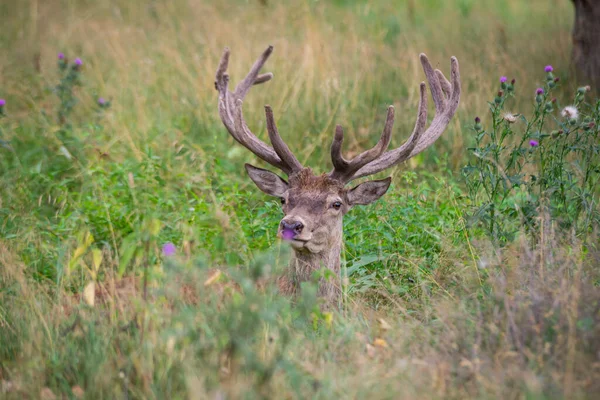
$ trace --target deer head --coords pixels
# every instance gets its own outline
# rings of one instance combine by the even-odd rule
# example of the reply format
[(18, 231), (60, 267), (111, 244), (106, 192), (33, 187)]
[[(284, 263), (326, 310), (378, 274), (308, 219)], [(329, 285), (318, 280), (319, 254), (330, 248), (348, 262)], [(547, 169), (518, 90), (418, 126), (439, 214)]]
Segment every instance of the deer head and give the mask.
[[(369, 204), (385, 194), (392, 178), (368, 181), (351, 188), (345, 186), (355, 179), (374, 174), (396, 165), (418, 154), (433, 144), (442, 134), (458, 107), (460, 95), (460, 82), (458, 62), (454, 56), (451, 60), (451, 84), (440, 70), (433, 70), (425, 54), (421, 54), (420, 58), (430, 89), (435, 107), (435, 115), (429, 127), (425, 130), (427, 119), (427, 100), (425, 82), (420, 83), (420, 99), (416, 121), (412, 134), (403, 145), (393, 150), (388, 150), (394, 121), (394, 107), (388, 107), (386, 123), (378, 143), (374, 147), (347, 161), (342, 155), (343, 131), (341, 126), (337, 125), (331, 148), (331, 156), (334, 169), (327, 174), (315, 175), (310, 168), (304, 168), (279, 135), (270, 106), (265, 106), (268, 135), (272, 146), (267, 145), (251, 132), (244, 120), (242, 112), (242, 101), (252, 86), (269, 81), (274, 75), (258, 73), (272, 52), (274, 47), (269, 46), (255, 63), (247, 75), (232, 92), (228, 90), (229, 77), (226, 72), (229, 60), (229, 50), (225, 49), (216, 74), (215, 86), (219, 93), (219, 113), (223, 123), (233, 138), (263, 160), (288, 175), (287, 181), (273, 172), (246, 164), (246, 169), (250, 177), (262, 192), (281, 199), (284, 216), (279, 225), (278, 237), (290, 242), (295, 251), (290, 270), (290, 278), (284, 286), (284, 291), (291, 292), (297, 290), (299, 282), (308, 279), (312, 271), (324, 266), (338, 273), (343, 229), (342, 218), (353, 206)], [(339, 286), (334, 283), (321, 282), (320, 293), (331, 299), (336, 297)]]

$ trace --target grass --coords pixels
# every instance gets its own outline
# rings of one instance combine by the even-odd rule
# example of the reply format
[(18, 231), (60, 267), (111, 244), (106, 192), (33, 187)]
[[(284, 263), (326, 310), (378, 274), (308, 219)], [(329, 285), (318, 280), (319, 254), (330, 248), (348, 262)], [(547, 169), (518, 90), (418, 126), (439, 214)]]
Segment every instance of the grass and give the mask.
[[(1, 139), (10, 140), (11, 149), (0, 147), (0, 393), (9, 398), (120, 398), (403, 398), (590, 398), (600, 390), (598, 262), (597, 233), (577, 237), (554, 231), (553, 220), (547, 222), (534, 249), (522, 237), (502, 249), (494, 248), (483, 235), (465, 229), (466, 191), (460, 173), (473, 143), (472, 118), (485, 116), (501, 75), (516, 78), (521, 96), (513, 103), (515, 112), (529, 110), (545, 64), (552, 64), (563, 82), (561, 90), (571, 94), (575, 85), (568, 65), (573, 7), (566, 1), (309, 1), (145, 2), (34, 0), (0, 7), (4, 20), (0, 45), (7, 55), (0, 60), (0, 96), (7, 100), (6, 117), (0, 119)], [(463, 92), (456, 117), (434, 147), (392, 171), (392, 189), (380, 202), (353, 210), (345, 219), (345, 275), (348, 279), (342, 308), (327, 314), (318, 307), (315, 284), (308, 282), (298, 300), (279, 296), (269, 283), (285, 265), (290, 252), (275, 240), (275, 228), (281, 216), (277, 202), (264, 197), (242, 172), (244, 161), (262, 165), (230, 139), (218, 117), (213, 78), (223, 47), (231, 47), (230, 73), (235, 84), (268, 43), (276, 48), (266, 67), (276, 79), (252, 89), (244, 105), (247, 122), (260, 137), (266, 138), (262, 105), (272, 104), (281, 134), (302, 162), (326, 172), (334, 124), (342, 123), (347, 129), (346, 152), (352, 155), (377, 141), (388, 104), (395, 104), (397, 119), (391, 146), (399, 146), (413, 127), (422, 73), (417, 55), (424, 51), (435, 66), (448, 73), (452, 54), (460, 60)], [(73, 112), (65, 122), (56, 118), (61, 103), (52, 91), (60, 79), (56, 57), (58, 51), (84, 62)], [(177, 244), (177, 257), (163, 258), (160, 249), (166, 241)], [(98, 96), (111, 100), (110, 108), (98, 108)]]

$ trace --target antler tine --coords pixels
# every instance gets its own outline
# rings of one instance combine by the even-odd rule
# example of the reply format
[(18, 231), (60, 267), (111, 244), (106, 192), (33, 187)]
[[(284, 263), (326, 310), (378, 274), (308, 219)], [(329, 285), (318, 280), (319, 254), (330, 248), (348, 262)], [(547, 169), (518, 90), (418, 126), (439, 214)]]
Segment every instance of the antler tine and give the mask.
[(274, 149), (277, 154), (286, 165), (290, 167), (291, 172), (299, 171), (303, 168), (301, 164), (290, 150), (289, 148), (282, 139), (278, 132), (274, 119), (272, 110), (270, 106), (266, 104), (265, 111), (268, 131), (270, 140)]
[[(243, 99), (252, 86), (257, 83), (257, 79), (259, 75), (260, 70), (263, 66), (271, 54), (273, 50), (273, 46), (269, 45), (267, 49), (264, 51), (251, 68), (247, 75), (237, 86), (234, 92), (236, 99)], [(265, 82), (272, 78), (272, 74), (269, 73), (261, 75), (261, 79), (262, 79), (259, 83)]]
[(378, 142), (374, 147), (360, 154), (349, 161), (345, 160), (341, 151), (343, 140), (343, 130), (341, 126), (337, 125), (331, 148), (331, 156), (334, 169), (328, 174), (332, 179), (336, 179), (345, 182), (357, 171), (365, 165), (375, 160), (383, 154), (388, 147), (391, 140), (391, 134), (394, 122), (394, 107), (389, 105), (385, 126)]
[(297, 160), (286, 156), (282, 158), (278, 150), (286, 150), (291, 153), (280, 138), (274, 145), (277, 149), (272, 148), (259, 139), (248, 127), (243, 117), (242, 109), (243, 99), (253, 85), (260, 84), (268, 81), (274, 77), (272, 73), (258, 74), (272, 52), (274, 47), (269, 46), (256, 61), (246, 76), (237, 86), (233, 93), (228, 90), (229, 76), (227, 72), (230, 54), (229, 48), (225, 48), (216, 72), (215, 87), (219, 93), (219, 100), (218, 107), (221, 120), (233, 138), (263, 160), (289, 174), (296, 170), (300, 164)]
[(362, 167), (351, 176), (348, 181), (377, 173), (400, 163), (418, 154), (433, 144), (445, 130), (458, 107), (461, 92), (459, 66), (456, 56), (451, 58), (451, 84), (440, 71), (432, 69), (426, 56), (422, 53), (420, 57), (429, 85), (436, 111), (435, 115), (428, 129), (423, 132), (426, 121), (427, 113), (426, 97), (423, 82), (421, 86), (421, 98), (419, 108), (419, 112), (413, 133), (406, 143), (396, 149), (386, 152), (378, 158)]

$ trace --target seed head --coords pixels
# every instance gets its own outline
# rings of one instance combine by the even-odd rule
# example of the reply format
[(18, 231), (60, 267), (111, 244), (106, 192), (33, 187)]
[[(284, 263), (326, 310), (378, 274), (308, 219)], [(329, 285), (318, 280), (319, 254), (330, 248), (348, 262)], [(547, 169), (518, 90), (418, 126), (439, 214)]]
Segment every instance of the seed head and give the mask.
[(577, 120), (578, 116), (578, 111), (576, 107), (574, 106), (567, 106), (561, 111), (561, 115), (565, 118), (573, 120)]
[(517, 116), (511, 113), (505, 113), (503, 117), (504, 120), (509, 123), (513, 123), (517, 121)]

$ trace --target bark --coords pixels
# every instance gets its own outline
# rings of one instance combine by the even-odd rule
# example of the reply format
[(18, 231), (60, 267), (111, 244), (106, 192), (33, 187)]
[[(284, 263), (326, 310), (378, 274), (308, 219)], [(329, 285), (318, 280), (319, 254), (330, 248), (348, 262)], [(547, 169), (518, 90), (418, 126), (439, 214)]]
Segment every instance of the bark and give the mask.
[(598, 91), (600, 91), (600, 0), (572, 0), (575, 7), (575, 18), (572, 36), (573, 44), (573, 50), (572, 59), (583, 82), (592, 86)]

